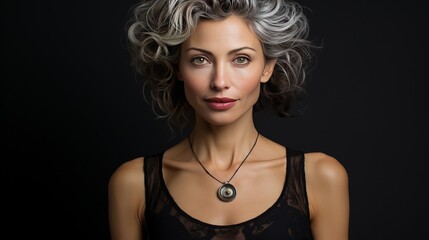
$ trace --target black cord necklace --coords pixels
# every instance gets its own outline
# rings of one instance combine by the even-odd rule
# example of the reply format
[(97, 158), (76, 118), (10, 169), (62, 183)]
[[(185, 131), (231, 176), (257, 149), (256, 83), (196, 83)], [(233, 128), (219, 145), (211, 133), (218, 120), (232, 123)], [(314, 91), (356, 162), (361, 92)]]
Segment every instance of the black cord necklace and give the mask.
[(204, 166), (199, 159), (195, 152), (191, 141), (190, 136), (188, 138), (191, 150), (198, 162), (207, 174), (217, 181), (221, 184), (222, 184), (219, 188), (217, 192), (217, 195), (220, 200), (225, 202), (229, 202), (233, 200), (236, 196), (237, 192), (235, 188), (230, 182), (236, 174), (245, 161), (253, 150), (258, 140), (259, 136), (259, 132), (258, 131), (256, 139), (252, 147), (246, 156), (242, 161), (229, 180), (225, 182), (223, 182), (219, 180), (210, 173)]

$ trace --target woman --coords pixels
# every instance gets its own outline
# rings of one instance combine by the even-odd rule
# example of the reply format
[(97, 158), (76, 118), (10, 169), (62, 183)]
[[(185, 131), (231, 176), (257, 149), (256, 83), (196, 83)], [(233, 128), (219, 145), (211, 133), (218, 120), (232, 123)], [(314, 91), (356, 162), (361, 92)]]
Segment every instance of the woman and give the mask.
[(160, 110), (170, 123), (183, 127), (185, 123), (193, 124), (189, 137), (156, 155), (142, 157), (123, 163), (112, 175), (109, 185), (109, 217), (112, 239), (288, 239), (348, 240), (349, 209), (348, 188), (348, 179), (346, 171), (336, 159), (323, 153), (305, 153), (282, 146), (259, 133), (254, 124), (253, 115), (256, 106), (270, 107), (281, 116), (288, 116), (292, 101), (301, 93), (304, 79), (304, 66), (308, 59), (310, 43), (306, 39), (308, 25), (299, 4), (282, 0), (158, 0), (144, 1), (135, 7), (133, 20), (129, 30), (129, 37), (133, 52), (135, 66), (146, 80), (145, 85), (151, 94), (154, 108)]

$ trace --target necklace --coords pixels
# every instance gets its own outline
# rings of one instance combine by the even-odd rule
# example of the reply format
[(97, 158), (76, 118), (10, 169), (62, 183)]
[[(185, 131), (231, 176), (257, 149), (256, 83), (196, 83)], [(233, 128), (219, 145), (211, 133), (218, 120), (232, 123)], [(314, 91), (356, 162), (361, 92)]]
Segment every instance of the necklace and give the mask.
[(236, 196), (237, 192), (236, 189), (230, 182), (234, 177), (240, 168), (246, 160), (254, 148), (258, 140), (259, 136), (259, 132), (258, 131), (256, 139), (253, 145), (248, 153), (242, 161), (229, 180), (225, 182), (223, 182), (219, 180), (210, 173), (204, 166), (199, 159), (195, 152), (191, 141), (190, 136), (188, 138), (190, 146), (191, 149), (193, 154), (199, 163), (206, 173), (222, 185), (218, 188), (217, 195), (220, 200), (225, 202), (229, 202), (233, 200)]

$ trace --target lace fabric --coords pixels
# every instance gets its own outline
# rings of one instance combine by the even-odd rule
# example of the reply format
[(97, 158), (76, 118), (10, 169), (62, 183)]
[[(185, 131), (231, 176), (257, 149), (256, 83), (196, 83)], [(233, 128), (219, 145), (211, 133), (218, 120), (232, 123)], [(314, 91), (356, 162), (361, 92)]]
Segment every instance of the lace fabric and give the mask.
[(309, 216), (308, 200), (306, 190), (304, 168), (304, 153), (287, 148), (287, 167), (285, 185), (281, 194), (277, 201), (268, 209), (263, 213), (257, 217), (241, 223), (229, 226), (217, 226), (208, 224), (197, 220), (188, 215), (179, 208), (169, 193), (162, 178), (162, 160), (163, 152), (155, 155), (145, 157), (144, 164), (146, 199), (144, 235), (144, 239), (157, 240), (188, 239), (214, 240), (223, 239), (221, 240), (281, 239), (285, 240), (292, 239), (312, 239)]

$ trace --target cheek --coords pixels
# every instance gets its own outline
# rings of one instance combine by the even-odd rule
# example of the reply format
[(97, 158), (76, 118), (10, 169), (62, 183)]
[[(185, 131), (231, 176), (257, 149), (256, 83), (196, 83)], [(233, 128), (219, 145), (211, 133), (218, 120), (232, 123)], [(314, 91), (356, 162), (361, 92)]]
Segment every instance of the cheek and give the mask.
[(190, 93), (194, 93), (198, 92), (203, 88), (205, 83), (204, 79), (206, 78), (205, 75), (204, 71), (198, 71), (190, 70), (188, 66), (180, 65), (180, 71), (181, 81), (183, 81), (186, 94)]
[(181, 76), (183, 77), (184, 89), (185, 95), (188, 101), (192, 106), (193, 99), (198, 98), (200, 98), (202, 94), (206, 91), (207, 87), (207, 81), (205, 81), (205, 77), (204, 74), (200, 74), (195, 72), (189, 73), (190, 72), (186, 73), (186, 72)]
[(255, 90), (259, 90), (260, 84), (260, 79), (261, 73), (257, 71), (246, 71), (242, 73), (241, 73), (239, 77), (240, 79), (238, 88), (244, 93), (248, 93), (249, 94), (255, 91)]
[(190, 84), (190, 83), (185, 81), (184, 84), (184, 88), (185, 96), (189, 103), (190, 101), (191, 103), (193, 97), (197, 95), (199, 91), (199, 87), (198, 86), (194, 84)]

